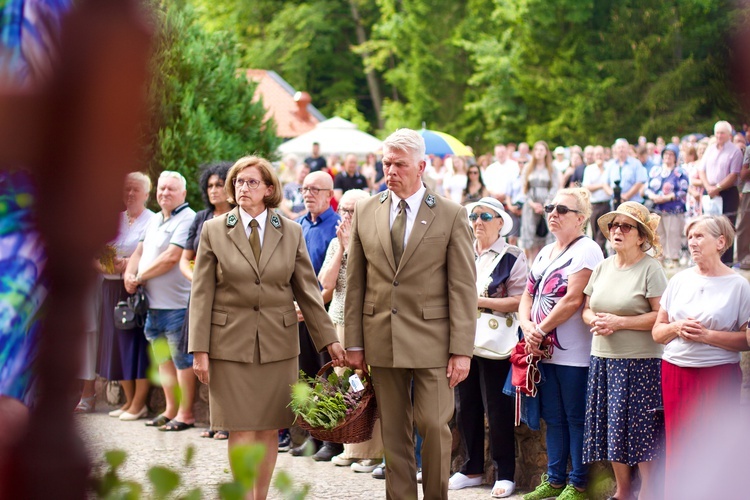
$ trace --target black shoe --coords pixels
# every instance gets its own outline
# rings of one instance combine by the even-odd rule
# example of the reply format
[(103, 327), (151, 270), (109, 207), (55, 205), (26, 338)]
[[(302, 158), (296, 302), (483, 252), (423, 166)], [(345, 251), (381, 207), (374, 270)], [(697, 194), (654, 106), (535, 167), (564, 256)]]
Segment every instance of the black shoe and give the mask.
[(278, 452), (286, 452), (290, 450), (291, 446), (291, 437), (290, 433), (288, 429), (283, 429), (279, 431), (278, 442)]
[(313, 460), (318, 461), (329, 462), (333, 457), (343, 453), (343, 445), (336, 443), (326, 443), (312, 456)]
[(310, 456), (315, 454), (317, 450), (317, 446), (313, 438), (308, 437), (301, 445), (291, 449), (289, 453), (293, 456)]

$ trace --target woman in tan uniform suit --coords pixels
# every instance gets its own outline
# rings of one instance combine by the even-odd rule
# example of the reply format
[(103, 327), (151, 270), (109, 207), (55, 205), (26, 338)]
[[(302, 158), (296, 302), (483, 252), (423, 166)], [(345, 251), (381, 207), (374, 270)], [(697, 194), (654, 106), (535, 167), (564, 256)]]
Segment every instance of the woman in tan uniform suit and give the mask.
[(237, 161), (230, 170), (225, 184), (230, 200), (239, 205), (229, 213), (206, 222), (203, 228), (194, 271), (190, 309), (189, 349), (194, 355), (194, 370), (200, 381), (210, 386), (211, 428), (230, 430), (229, 448), (242, 444), (263, 443), (267, 451), (250, 499), (266, 499), (277, 454), (277, 429), (290, 427), (294, 417), (287, 406), (290, 401), (290, 385), (297, 381), (299, 345), (295, 299), (301, 309), (315, 344), (321, 350), (326, 346), (335, 366), (344, 366), (344, 353), (323, 304), (320, 289), (310, 261), (300, 226), (275, 214), (273, 210), (283, 199), (279, 182), (268, 160), (249, 155)]

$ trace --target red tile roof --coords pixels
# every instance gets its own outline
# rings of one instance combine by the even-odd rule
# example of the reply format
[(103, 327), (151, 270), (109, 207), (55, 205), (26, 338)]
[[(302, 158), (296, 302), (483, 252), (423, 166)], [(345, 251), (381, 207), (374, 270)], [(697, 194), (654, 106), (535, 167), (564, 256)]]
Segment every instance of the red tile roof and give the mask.
[(253, 69), (247, 69), (246, 74), (247, 78), (258, 83), (255, 93), (255, 98), (262, 97), (264, 105), (267, 111), (265, 117), (268, 118), (273, 117), (277, 127), (277, 136), (284, 138), (294, 138), (313, 129), (317, 124), (326, 118), (311, 103), (307, 107), (307, 116), (301, 116), (297, 103), (294, 98), (296, 91), (286, 81), (273, 71)]

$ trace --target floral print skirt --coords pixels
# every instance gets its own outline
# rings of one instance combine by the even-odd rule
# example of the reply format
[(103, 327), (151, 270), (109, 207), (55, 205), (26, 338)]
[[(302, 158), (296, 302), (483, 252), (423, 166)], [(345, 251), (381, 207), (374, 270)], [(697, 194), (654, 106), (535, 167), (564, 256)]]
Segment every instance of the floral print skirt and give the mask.
[(663, 419), (661, 414), (651, 410), (662, 406), (661, 377), (661, 360), (657, 358), (633, 359), (614, 359), (591, 356), (587, 393), (583, 458), (584, 463), (607, 460), (634, 466), (641, 462), (653, 461), (663, 456)]

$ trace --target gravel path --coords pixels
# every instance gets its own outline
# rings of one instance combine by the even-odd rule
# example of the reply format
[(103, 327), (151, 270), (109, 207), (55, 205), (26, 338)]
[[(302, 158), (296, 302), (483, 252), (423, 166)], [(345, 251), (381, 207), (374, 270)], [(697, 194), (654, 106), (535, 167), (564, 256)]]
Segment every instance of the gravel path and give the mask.
[[(217, 498), (217, 485), (232, 480), (228, 465), (226, 441), (217, 441), (201, 438), (199, 434), (204, 429), (191, 429), (181, 432), (162, 432), (144, 425), (144, 421), (124, 422), (108, 417), (107, 410), (99, 410), (95, 413), (77, 416), (82, 435), (86, 442), (94, 464), (102, 467), (104, 450), (119, 449), (127, 451), (127, 458), (121, 472), (124, 478), (135, 480), (145, 485), (147, 468), (156, 465), (165, 465), (182, 473), (183, 481), (180, 491), (186, 492), (198, 486), (204, 491), (204, 499)], [(385, 499), (385, 481), (372, 478), (371, 474), (355, 473), (348, 468), (337, 467), (330, 463), (320, 463), (306, 457), (294, 457), (287, 453), (281, 453), (278, 458), (276, 470), (283, 470), (291, 475), (296, 485), (309, 484), (311, 489), (307, 499)], [(490, 485), (449, 492), (449, 498), (458, 500), (465, 499), (490, 499)], [(193, 463), (188, 467), (184, 466), (185, 449), (192, 444), (196, 451)], [(281, 495), (272, 488), (270, 499), (282, 499)], [(520, 494), (509, 498), (520, 499)], [(421, 490), (418, 498), (423, 499)]]

